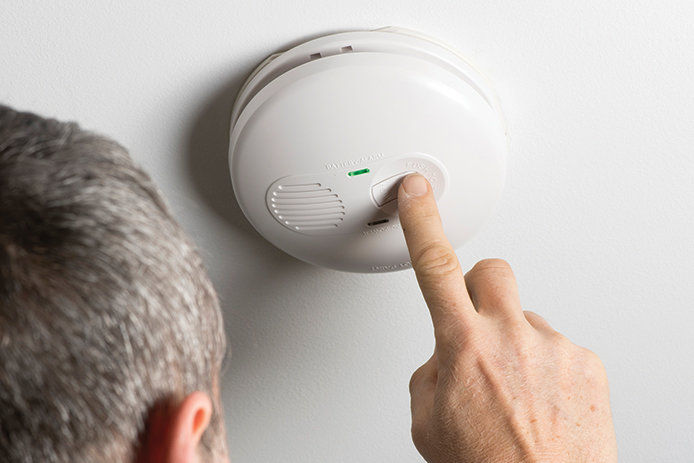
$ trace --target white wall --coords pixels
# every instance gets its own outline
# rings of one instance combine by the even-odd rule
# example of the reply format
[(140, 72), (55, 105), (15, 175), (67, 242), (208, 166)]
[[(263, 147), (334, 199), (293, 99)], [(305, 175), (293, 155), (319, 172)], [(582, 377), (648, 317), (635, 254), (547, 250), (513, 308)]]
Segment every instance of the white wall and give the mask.
[(483, 256), (504, 256), (515, 268), (526, 308), (540, 312), (571, 339), (599, 353), (607, 366), (622, 461), (636, 462), (680, 462), (692, 460), (694, 411), (694, 283), (694, 128), (694, 2), (614, 0), (512, 2), (503, 0), (439, 2), (411, 0), (294, 1), (176, 2), (58, 2), (6, 0), (0, 4), (0, 102), (81, 123), (119, 139), (160, 184), (180, 220), (199, 244), (223, 301), (233, 357), (222, 381), (232, 459), (238, 462), (421, 462), (409, 438), (408, 380), (412, 371), (430, 355), (433, 343), (429, 319), (411, 272), (366, 276), (322, 270), (294, 260), (263, 241), (244, 220), (234, 200), (226, 173), (227, 125), (231, 101), (242, 79), (267, 54), (320, 34), (394, 24), (417, 29), (450, 42), (490, 75), (497, 88), (509, 123), (511, 150), (508, 184), (500, 211), (477, 239), (458, 253), (467, 268)]

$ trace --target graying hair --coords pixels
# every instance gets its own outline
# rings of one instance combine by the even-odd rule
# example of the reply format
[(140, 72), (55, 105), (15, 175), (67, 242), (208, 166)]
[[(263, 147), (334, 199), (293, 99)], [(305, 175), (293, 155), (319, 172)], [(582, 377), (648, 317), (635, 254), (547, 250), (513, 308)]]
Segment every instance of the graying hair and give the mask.
[(80, 129), (76, 124), (47, 119), (0, 105), (0, 462), (126, 462), (135, 459), (150, 410), (161, 401), (178, 400), (196, 389), (209, 392), (215, 404), (212, 423), (202, 442), (210, 449), (223, 444), (215, 384), (226, 347), (218, 299), (194, 246), (171, 215), (151, 179), (133, 163), (126, 150), (114, 141)]

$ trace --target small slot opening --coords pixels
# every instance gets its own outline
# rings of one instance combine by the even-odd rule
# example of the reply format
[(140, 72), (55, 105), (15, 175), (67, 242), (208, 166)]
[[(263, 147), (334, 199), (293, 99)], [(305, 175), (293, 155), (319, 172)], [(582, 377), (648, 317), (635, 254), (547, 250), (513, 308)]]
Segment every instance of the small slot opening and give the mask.
[(322, 57), (322, 54), (320, 53), (315, 53), (310, 55), (310, 59), (313, 60), (318, 59)]
[(360, 175), (365, 174), (370, 172), (370, 169), (368, 168), (364, 168), (362, 169), (361, 169), (349, 172), (348, 173), (347, 175), (351, 177)]
[(388, 218), (383, 218), (385, 219), (381, 219), (377, 220), (367, 223), (368, 226), (374, 226), (390, 222)]
[(344, 53), (351, 52), (353, 51), (353, 47), (350, 45), (342, 47), (341, 48), (341, 52)]

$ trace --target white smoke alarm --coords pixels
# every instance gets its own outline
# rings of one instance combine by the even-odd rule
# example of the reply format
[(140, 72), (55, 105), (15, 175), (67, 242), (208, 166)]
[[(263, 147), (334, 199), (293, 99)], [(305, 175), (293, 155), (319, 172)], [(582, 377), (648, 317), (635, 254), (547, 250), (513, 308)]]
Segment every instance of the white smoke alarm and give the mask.
[(397, 188), (401, 179), (410, 172), (420, 172), (433, 186), (447, 236), (456, 249), (472, 237), (494, 211), (504, 184), (507, 144), (503, 119), (494, 95), (484, 77), (454, 51), (433, 40), (403, 29), (387, 28), (374, 31), (347, 32), (321, 37), (269, 57), (253, 72), (239, 92), (232, 113), (229, 159), (234, 193), (246, 217), (262, 236), (279, 248), (300, 259), (321, 266), (355, 272), (386, 272), (411, 267), (397, 212)]

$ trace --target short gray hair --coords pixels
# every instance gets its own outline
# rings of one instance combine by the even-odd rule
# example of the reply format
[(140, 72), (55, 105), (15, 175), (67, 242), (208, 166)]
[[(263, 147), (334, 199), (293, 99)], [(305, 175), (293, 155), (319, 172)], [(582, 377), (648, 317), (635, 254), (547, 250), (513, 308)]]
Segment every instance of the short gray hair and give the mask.
[(226, 347), (218, 300), (195, 247), (171, 215), (150, 177), (134, 164), (125, 149), (112, 140), (80, 129), (76, 124), (47, 119), (0, 105), (0, 462), (123, 462), (135, 459), (149, 412), (157, 402), (180, 399), (196, 389), (211, 393), (215, 407), (210, 428), (203, 437), (203, 444), (213, 448), (223, 439), (215, 385)]

